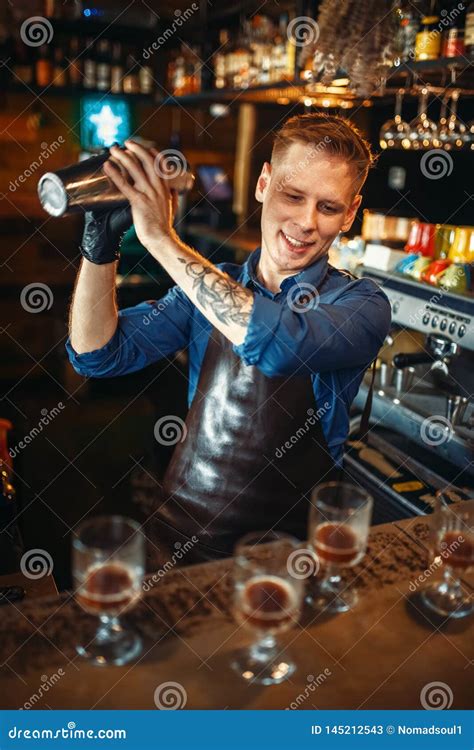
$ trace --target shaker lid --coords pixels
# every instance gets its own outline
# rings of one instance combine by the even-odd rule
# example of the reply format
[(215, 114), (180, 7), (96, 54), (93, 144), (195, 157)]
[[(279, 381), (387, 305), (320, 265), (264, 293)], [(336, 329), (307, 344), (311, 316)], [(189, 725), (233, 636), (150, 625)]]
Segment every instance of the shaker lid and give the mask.
[(62, 181), (59, 176), (54, 173), (50, 172), (44, 174), (40, 179), (38, 185), (38, 194), (40, 202), (45, 211), (51, 215), (56, 217), (61, 216), (66, 212), (68, 205), (68, 198), (66, 190)]

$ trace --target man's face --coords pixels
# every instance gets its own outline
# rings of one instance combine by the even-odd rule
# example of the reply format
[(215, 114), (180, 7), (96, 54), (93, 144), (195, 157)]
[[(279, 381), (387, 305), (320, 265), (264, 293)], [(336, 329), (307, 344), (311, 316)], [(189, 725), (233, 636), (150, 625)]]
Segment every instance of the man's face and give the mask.
[(262, 256), (275, 272), (290, 275), (296, 273), (327, 252), (333, 241), (340, 231), (347, 231), (351, 226), (361, 199), (360, 195), (354, 196), (355, 176), (353, 167), (341, 157), (326, 154), (325, 149), (302, 143), (293, 143), (274, 165), (265, 163), (257, 183), (256, 197), (262, 204)]

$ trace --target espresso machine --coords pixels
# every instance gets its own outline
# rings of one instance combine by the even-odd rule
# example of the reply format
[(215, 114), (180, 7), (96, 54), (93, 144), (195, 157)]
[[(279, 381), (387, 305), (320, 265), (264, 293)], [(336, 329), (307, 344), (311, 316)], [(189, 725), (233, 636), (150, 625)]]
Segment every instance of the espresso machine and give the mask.
[[(350, 437), (346, 446), (345, 465), (347, 473), (373, 493), (375, 501), (374, 524), (432, 512), (436, 490), (448, 488), (453, 502), (474, 498), (474, 297), (445, 291), (392, 272), (365, 267), (360, 273), (380, 285), (390, 300), (392, 311), (392, 328), (377, 361), (369, 432), (365, 442), (357, 438), (361, 415), (355, 414), (352, 420)], [(354, 403), (355, 412), (362, 412), (371, 379), (368, 372)]]

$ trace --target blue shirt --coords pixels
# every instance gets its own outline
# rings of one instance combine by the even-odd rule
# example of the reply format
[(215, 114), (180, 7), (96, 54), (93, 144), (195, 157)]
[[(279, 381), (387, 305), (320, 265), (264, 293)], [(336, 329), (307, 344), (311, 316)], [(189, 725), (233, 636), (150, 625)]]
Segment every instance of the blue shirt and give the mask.
[[(325, 255), (295, 275), (284, 279), (278, 292), (274, 294), (258, 282), (255, 269), (261, 252), (258, 247), (243, 265), (223, 263), (216, 266), (256, 294), (245, 339), (241, 345), (234, 345), (233, 350), (248, 365), (255, 365), (267, 376), (310, 374), (324, 434), (331, 454), (337, 464), (341, 462), (349, 427), (349, 410), (366, 369), (377, 354), (390, 328), (391, 313), (389, 301), (378, 285), (370, 279), (358, 279), (329, 265)], [(147, 301), (119, 311), (118, 327), (109, 341), (100, 349), (80, 354), (74, 351), (68, 337), (66, 347), (71, 364), (79, 374), (95, 378), (116, 376), (131, 373), (187, 347), (189, 354), (189, 375), (188, 402), (190, 406), (196, 392), (200, 370), (212, 325), (179, 287), (175, 286), (160, 300)], [(297, 303), (298, 295), (317, 288), (318, 294), (303, 312)]]

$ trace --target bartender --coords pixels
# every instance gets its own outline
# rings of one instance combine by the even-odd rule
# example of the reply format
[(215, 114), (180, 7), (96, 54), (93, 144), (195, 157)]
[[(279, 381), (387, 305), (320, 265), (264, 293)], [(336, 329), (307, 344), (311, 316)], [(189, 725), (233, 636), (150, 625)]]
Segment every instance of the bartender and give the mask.
[(276, 134), (270, 163), (264, 162), (256, 187), (256, 198), (262, 205), (260, 245), (242, 265), (227, 263), (215, 265), (183, 242), (173, 228), (175, 197), (167, 184), (166, 167), (157, 153), (129, 140), (123, 149), (113, 147), (104, 171), (129, 202), (138, 239), (177, 283), (163, 298), (117, 311), (115, 279), (124, 212), (87, 215), (82, 247), (83, 257), (72, 302), (67, 352), (75, 370), (86, 377), (109, 377), (133, 372), (187, 347), (189, 354), (189, 406), (184, 440), (176, 444), (152, 518), (156, 543), (165, 557), (186, 543), (185, 565), (229, 555), (237, 538), (248, 531), (283, 530), (304, 539), (311, 491), (316, 484), (334, 478), (340, 468), (349, 427), (349, 410), (365, 371), (376, 356), (390, 327), (390, 304), (374, 281), (356, 278), (328, 264), (328, 251), (337, 234), (349, 231), (362, 200), (360, 192), (374, 159), (368, 144), (349, 120), (320, 114), (292, 116)]

